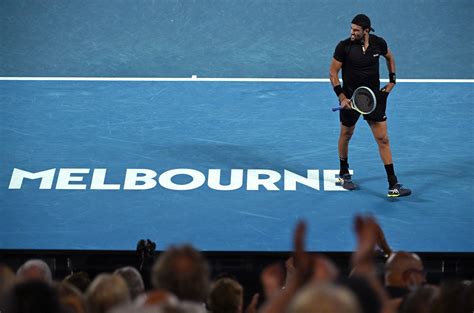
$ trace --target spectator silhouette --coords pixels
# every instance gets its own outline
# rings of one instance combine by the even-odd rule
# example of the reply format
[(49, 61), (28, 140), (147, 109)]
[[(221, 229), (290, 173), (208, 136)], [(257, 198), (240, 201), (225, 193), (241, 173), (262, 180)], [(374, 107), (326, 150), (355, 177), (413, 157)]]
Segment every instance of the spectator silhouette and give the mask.
[(18, 280), (21, 281), (39, 280), (44, 282), (48, 284), (52, 284), (52, 275), (51, 271), (49, 267), (43, 260), (37, 259), (32, 259), (24, 263), (18, 270), (16, 275)]
[(210, 282), (209, 266), (203, 255), (198, 251), (188, 244), (181, 246), (173, 246), (159, 256), (152, 269), (152, 283), (155, 289), (161, 289), (170, 292), (179, 298), (177, 299), (198, 302), (204, 304), (208, 294)]
[(56, 290), (48, 284), (40, 280), (35, 279), (17, 283), (10, 291), (7, 298), (5, 312), (10, 313), (61, 313), (60, 304)]
[(133, 267), (127, 266), (128, 267), (123, 267), (116, 270), (115, 273), (119, 275), (124, 279), (127, 284), (130, 294), (132, 300), (136, 299), (139, 295), (143, 294), (145, 289), (143, 280), (141, 275), (139, 271)]
[(89, 311), (89, 313), (105, 313), (115, 307), (126, 304), (130, 302), (130, 296), (128, 288), (123, 278), (118, 275), (104, 274), (99, 274), (93, 281), (86, 292), (86, 300)]
[(386, 290), (389, 294), (390, 298), (403, 298), (410, 290), (422, 285), (426, 282), (426, 278), (423, 264), (419, 256), (413, 253), (403, 251), (399, 251), (392, 254), (386, 262), (384, 277)]
[(88, 273), (83, 271), (79, 272), (78, 272), (68, 275), (65, 279), (64, 277), (64, 281), (76, 287), (81, 293), (85, 293), (91, 282), (91, 280)]
[(208, 300), (208, 309), (213, 313), (241, 313), (243, 304), (243, 288), (236, 280), (229, 278), (221, 278), (214, 282), (211, 286), (209, 295)]

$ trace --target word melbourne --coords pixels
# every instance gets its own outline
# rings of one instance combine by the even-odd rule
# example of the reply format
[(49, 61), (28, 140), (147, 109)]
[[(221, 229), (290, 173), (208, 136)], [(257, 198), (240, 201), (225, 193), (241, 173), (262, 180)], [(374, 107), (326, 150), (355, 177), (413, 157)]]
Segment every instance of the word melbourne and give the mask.
[(14, 167), (8, 189), (21, 189), (26, 185), (36, 186), (40, 189), (73, 190), (148, 190), (160, 186), (164, 189), (185, 191), (199, 188), (205, 185), (212, 190), (229, 191), (245, 188), (246, 190), (291, 191), (296, 191), (299, 185), (316, 190), (320, 190), (321, 180), (325, 191), (345, 191), (336, 182), (339, 170), (328, 170), (308, 169), (305, 175), (300, 175), (285, 169), (282, 174), (277, 171), (266, 169), (234, 169), (226, 170), (224, 176), (221, 169), (210, 169), (204, 172), (194, 169), (183, 168), (166, 170), (159, 175), (156, 171), (149, 169), (126, 169), (125, 174), (120, 176), (120, 182), (116, 175), (111, 179), (107, 174), (107, 169), (103, 168), (90, 169), (86, 168), (54, 168), (37, 172), (31, 172), (20, 169)]

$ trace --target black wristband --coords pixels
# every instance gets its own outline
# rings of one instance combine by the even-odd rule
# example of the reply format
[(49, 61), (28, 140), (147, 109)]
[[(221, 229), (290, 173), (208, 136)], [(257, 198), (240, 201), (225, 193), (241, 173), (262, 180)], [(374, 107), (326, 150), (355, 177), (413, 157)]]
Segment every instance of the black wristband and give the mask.
[(343, 89), (342, 89), (341, 85), (337, 85), (336, 87), (335, 85), (333, 89), (337, 96), (339, 97), (340, 94), (343, 93)]
[(394, 73), (389, 73), (389, 82), (395, 84), (396, 84), (396, 74)]

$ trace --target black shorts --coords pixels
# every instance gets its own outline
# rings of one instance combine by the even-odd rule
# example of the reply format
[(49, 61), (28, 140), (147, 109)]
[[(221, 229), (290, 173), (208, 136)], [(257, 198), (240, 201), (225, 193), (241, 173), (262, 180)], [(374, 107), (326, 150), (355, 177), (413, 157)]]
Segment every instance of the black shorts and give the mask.
[[(364, 119), (370, 121), (378, 122), (382, 122), (387, 119), (386, 112), (387, 96), (388, 98), (389, 93), (381, 91), (376, 92), (377, 105), (375, 111), (369, 114), (364, 115)], [(354, 126), (357, 122), (361, 114), (355, 110), (349, 109), (340, 110), (340, 121), (344, 126), (349, 127)]]

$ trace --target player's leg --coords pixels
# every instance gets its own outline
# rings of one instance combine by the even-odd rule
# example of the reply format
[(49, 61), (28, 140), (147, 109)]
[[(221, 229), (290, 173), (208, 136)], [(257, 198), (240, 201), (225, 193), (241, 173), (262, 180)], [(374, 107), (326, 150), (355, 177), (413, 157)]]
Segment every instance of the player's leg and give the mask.
[(338, 142), (338, 150), (340, 161), (341, 161), (340, 166), (340, 175), (349, 173), (348, 169), (348, 165), (347, 161), (348, 157), (349, 143), (355, 129), (355, 125), (354, 125), (350, 127), (344, 126), (341, 122), (340, 127), (340, 132)]
[(379, 153), (384, 165), (386, 172), (389, 186), (389, 190), (387, 195), (390, 197), (407, 196), (411, 194), (411, 190), (403, 187), (398, 182), (398, 180), (395, 174), (390, 146), (390, 144), (387, 127), (387, 121), (374, 122), (376, 121), (367, 120), (378, 146)]
[(356, 123), (360, 115), (360, 114), (353, 110), (340, 110), (340, 132), (338, 140), (338, 149), (340, 164), (340, 170), (339, 177), (337, 183), (345, 189), (350, 190), (355, 190), (358, 186), (352, 182), (351, 174), (350, 176), (349, 172), (348, 155), (349, 147), (349, 143), (352, 136), (354, 132)]
[(393, 163), (388, 134), (387, 127), (387, 122), (385, 121), (380, 122), (376, 122), (368, 120), (368, 123), (372, 131), (374, 137), (377, 143), (381, 159), (385, 165)]

